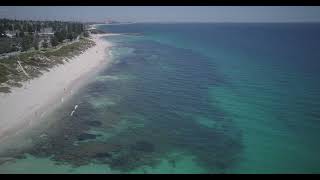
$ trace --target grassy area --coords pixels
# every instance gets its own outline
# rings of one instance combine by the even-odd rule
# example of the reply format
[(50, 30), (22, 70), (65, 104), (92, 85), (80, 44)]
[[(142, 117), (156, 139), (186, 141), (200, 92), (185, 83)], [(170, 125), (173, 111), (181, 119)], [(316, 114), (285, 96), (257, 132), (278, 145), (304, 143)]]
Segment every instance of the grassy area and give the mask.
[(0, 37), (0, 54), (7, 53), (15, 51), (18, 51), (18, 48), (17, 47), (19, 43), (20, 38), (14, 38), (14, 39), (6, 37)]
[[(87, 49), (96, 44), (93, 41), (87, 38), (81, 38), (80, 40), (71, 44), (66, 45), (60, 48), (50, 48), (43, 50), (26, 52), (9, 58), (0, 59), (0, 92), (6, 93), (10, 93), (10, 87), (20, 87), (22, 86), (21, 82), (40, 76), (43, 72), (48, 71), (53, 67), (57, 65), (62, 64), (66, 61), (69, 61), (69, 59), (80, 54)], [(19, 61), (29, 77), (24, 74), (19, 65), (18, 62)]]

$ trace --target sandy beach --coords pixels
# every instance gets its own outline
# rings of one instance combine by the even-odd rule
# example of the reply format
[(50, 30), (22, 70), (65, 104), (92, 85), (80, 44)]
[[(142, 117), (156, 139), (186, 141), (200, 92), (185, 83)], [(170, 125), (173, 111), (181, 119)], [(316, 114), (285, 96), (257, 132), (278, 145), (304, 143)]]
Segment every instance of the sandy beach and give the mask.
[(111, 34), (102, 34), (98, 35), (92, 35), (92, 39), (97, 44), (87, 50), (80, 55), (75, 57), (69, 61), (52, 69), (48, 72), (46, 72), (38, 78), (23, 83), (23, 87), (19, 88), (12, 88), (12, 92), (8, 94), (0, 94), (0, 146), (3, 147), (5, 143), (1, 143), (10, 137), (17, 134), (21, 131), (27, 128), (37, 124), (38, 121), (47, 114), (51, 112), (62, 103), (72, 96), (72, 94), (85, 84), (86, 80), (89, 76), (103, 67), (107, 66), (110, 62), (109, 54), (107, 53), (112, 44), (101, 38), (104, 36), (113, 35)]

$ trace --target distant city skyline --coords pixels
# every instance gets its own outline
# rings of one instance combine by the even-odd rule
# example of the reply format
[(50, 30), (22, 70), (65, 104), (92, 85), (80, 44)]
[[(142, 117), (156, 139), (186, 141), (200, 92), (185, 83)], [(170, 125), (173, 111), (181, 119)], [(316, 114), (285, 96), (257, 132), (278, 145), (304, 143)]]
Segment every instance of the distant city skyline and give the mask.
[(151, 22), (320, 22), (320, 6), (306, 6), (308, 7), (300, 6), (247, 6), (193, 6), (107, 6), (103, 7), (91, 6), (86, 7), (84, 6), (33, 6), (24, 6), (2, 6), (0, 9), (0, 17), (3, 18), (17, 19), (36, 20), (57, 20), (89, 22), (105, 22), (108, 18), (116, 21)]

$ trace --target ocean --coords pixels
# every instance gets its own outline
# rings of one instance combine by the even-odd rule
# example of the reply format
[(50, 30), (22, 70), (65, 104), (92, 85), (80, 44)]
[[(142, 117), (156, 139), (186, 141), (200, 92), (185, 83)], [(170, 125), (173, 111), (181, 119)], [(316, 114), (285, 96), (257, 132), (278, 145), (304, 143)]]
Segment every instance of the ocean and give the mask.
[[(101, 25), (97, 28), (112, 33), (120, 33), (120, 35), (104, 37), (114, 45), (109, 52), (112, 58), (112, 64), (100, 72), (91, 82), (76, 93), (72, 99), (67, 102), (49, 117), (47, 128), (39, 130), (30, 138), (34, 145), (30, 148), (12, 153), (16, 160), (0, 164), (0, 173), (320, 173), (320, 144), (318, 140), (320, 136), (320, 84), (318, 79), (320, 75), (320, 24), (304, 23), (214, 23), (140, 24)], [(69, 115), (75, 105), (79, 105), (73, 116)]]

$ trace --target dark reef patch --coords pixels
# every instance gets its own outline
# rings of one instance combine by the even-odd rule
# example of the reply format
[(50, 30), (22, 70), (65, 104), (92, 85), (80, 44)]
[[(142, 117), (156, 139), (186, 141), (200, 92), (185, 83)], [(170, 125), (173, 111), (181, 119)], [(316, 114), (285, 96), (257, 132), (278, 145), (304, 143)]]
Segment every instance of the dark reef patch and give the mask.
[(138, 141), (131, 147), (135, 150), (144, 152), (149, 153), (154, 152), (155, 150), (155, 148), (153, 144), (149, 142), (145, 141)]
[(95, 156), (93, 157), (98, 158), (108, 158), (112, 157), (112, 154), (107, 152), (103, 153), (99, 153), (95, 154)]
[(89, 125), (90, 126), (99, 127), (103, 124), (99, 121), (88, 121), (85, 123)]
[(78, 138), (79, 141), (88, 140), (93, 139), (97, 139), (95, 138), (102, 135), (96, 135), (87, 133), (83, 133), (79, 135)]
[[(71, 106), (81, 103), (75, 116), (70, 116), (69, 106), (60, 108), (59, 113), (62, 114), (57, 121), (50, 126), (45, 140), (38, 137), (34, 137), (35, 146), (24, 151), (37, 157), (50, 157), (58, 163), (66, 163), (75, 166), (80, 166), (97, 162), (108, 165), (113, 169), (125, 172), (145, 166), (155, 167), (163, 158), (173, 151), (185, 152), (195, 156), (195, 161), (209, 171), (217, 168), (226, 169), (238, 161), (238, 154), (242, 151), (241, 134), (232, 121), (222, 110), (209, 103), (208, 90), (209, 86), (217, 86), (225, 81), (213, 71), (214, 66), (207, 57), (185, 49), (181, 49), (145, 40), (134, 42), (119, 42), (117, 48), (133, 48), (137, 50), (129, 57), (117, 57), (118, 61), (123, 63), (114, 64), (100, 74), (104, 76), (135, 76), (125, 81), (97, 81), (90, 84), (82, 94), (70, 101)], [(96, 109), (87, 99), (98, 98), (102, 96), (116, 98), (118, 103), (109, 107)], [(196, 120), (200, 115), (212, 121), (220, 128), (210, 128), (201, 124)], [(109, 136), (103, 141), (97, 135), (86, 133), (97, 127)], [(173, 158), (169, 162), (174, 168), (177, 160)], [(151, 54), (159, 58), (150, 60)]]

